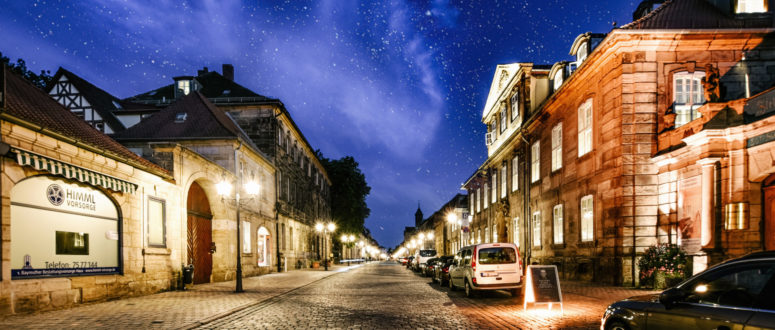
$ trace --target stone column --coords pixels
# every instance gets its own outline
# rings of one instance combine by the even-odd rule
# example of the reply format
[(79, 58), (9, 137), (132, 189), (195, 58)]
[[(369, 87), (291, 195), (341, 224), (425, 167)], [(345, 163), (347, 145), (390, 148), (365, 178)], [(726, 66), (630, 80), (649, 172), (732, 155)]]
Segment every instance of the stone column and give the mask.
[(714, 201), (715, 191), (715, 165), (719, 160), (719, 158), (705, 158), (698, 161), (696, 164), (701, 165), (701, 183), (702, 187), (701, 194), (701, 245), (703, 248), (712, 247), (713, 239), (713, 234), (715, 222), (714, 215), (715, 217)]

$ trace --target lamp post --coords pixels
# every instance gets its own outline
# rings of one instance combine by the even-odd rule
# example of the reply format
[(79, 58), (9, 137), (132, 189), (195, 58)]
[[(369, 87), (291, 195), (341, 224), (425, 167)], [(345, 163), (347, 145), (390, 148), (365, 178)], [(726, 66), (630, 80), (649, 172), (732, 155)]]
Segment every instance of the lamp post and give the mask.
[[(344, 255), (345, 253), (345, 245), (349, 251), (350, 249), (350, 244), (354, 242), (355, 238), (353, 235), (342, 234), (341, 239), (340, 239), (342, 243), (343, 249), (342, 248), (343, 254)], [(346, 253), (350, 256), (347, 257), (347, 261), (348, 267), (350, 264), (350, 260), (352, 256), (351, 250), (350, 253)]]
[(318, 233), (323, 233), (324, 241), (324, 270), (327, 271), (328, 269), (328, 261), (327, 244), (328, 246), (327, 238), (327, 234), (332, 232), (336, 229), (336, 225), (332, 222), (325, 225), (322, 223), (317, 223), (315, 227)]
[(221, 196), (222, 200), (234, 200), (236, 207), (236, 221), (237, 225), (236, 230), (237, 245), (236, 258), (236, 285), (235, 292), (238, 293), (244, 292), (242, 282), (242, 273), (241, 258), (242, 250), (241, 241), (240, 210), (243, 202), (248, 202), (252, 200), (254, 196), (258, 194), (260, 187), (258, 184), (252, 181), (242, 184), (242, 176), (240, 175), (240, 171), (237, 171), (236, 186), (238, 187), (242, 186), (243, 190), (251, 197), (247, 199), (241, 200), (240, 189), (236, 189), (235, 192), (234, 199), (225, 196), (231, 196), (232, 184), (226, 181), (216, 184), (217, 193)]

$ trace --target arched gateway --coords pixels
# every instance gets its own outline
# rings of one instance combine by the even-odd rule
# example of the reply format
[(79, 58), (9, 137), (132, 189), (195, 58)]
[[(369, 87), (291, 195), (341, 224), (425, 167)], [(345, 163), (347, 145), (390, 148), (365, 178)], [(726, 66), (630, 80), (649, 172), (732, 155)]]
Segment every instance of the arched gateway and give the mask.
[(212, 243), (212, 215), (208, 198), (200, 185), (195, 182), (191, 186), (188, 192), (187, 203), (187, 240), (188, 264), (194, 264), (194, 284), (209, 283), (212, 271), (212, 254), (216, 248)]

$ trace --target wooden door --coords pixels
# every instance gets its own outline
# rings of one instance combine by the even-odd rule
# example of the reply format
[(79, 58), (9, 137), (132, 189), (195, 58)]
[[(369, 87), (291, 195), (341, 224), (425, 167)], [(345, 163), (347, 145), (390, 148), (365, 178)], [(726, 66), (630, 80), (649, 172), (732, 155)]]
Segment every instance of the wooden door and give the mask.
[(187, 238), (188, 264), (194, 264), (194, 284), (209, 283), (212, 270), (212, 256), (211, 252), (212, 234), (212, 225), (211, 221), (212, 217), (210, 210), (209, 202), (202, 188), (195, 182), (191, 187), (188, 194), (187, 209), (188, 214), (187, 221)]

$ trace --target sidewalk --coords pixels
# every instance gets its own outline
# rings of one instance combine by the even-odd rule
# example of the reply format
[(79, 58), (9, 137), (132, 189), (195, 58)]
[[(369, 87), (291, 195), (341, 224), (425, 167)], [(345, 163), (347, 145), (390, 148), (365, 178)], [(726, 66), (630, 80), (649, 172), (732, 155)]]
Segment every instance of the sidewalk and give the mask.
[(165, 292), (151, 295), (83, 305), (67, 309), (24, 315), (12, 315), (0, 319), (0, 328), (36, 328), (89, 328), (121, 328), (144, 329), (148, 328), (183, 329), (190, 328), (259, 303), (268, 299), (310, 284), (314, 282), (361, 265), (346, 266), (334, 265), (327, 271), (316, 269), (294, 270), (282, 273), (275, 273), (243, 279), (244, 293), (234, 294), (235, 281), (222, 282), (196, 285), (191, 290)]

